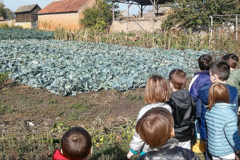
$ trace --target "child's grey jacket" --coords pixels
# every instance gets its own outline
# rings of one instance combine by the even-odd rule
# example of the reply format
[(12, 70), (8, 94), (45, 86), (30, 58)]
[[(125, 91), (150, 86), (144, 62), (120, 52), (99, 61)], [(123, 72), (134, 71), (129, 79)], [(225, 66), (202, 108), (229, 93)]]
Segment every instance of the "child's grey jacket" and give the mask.
[[(149, 146), (150, 145), (145, 144), (145, 143), (140, 137), (136, 131), (134, 132), (136, 133), (134, 133), (132, 141), (130, 143), (130, 149), (132, 153), (136, 154), (137, 152), (142, 150), (143, 154), (151, 150)], [(166, 109), (170, 111), (170, 113), (172, 113), (172, 109), (171, 108), (168, 104), (164, 103), (153, 103), (145, 106), (141, 109), (137, 118), (137, 123), (139, 119), (149, 110), (153, 108), (160, 107), (166, 108)]]

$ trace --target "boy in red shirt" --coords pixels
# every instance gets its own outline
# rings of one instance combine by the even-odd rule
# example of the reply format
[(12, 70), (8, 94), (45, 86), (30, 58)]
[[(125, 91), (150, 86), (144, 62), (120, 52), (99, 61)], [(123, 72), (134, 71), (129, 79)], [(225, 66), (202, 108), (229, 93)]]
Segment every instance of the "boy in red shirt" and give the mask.
[(60, 150), (56, 150), (54, 153), (53, 160), (87, 160), (88, 156), (92, 154), (92, 144), (91, 137), (87, 131), (81, 127), (73, 127), (64, 134), (61, 141), (61, 152)]

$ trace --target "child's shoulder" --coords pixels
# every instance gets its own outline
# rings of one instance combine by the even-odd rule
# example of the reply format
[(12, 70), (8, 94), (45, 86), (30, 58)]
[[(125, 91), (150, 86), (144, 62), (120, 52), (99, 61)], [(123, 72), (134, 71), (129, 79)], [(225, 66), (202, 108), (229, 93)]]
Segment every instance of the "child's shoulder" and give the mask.
[(239, 77), (240, 75), (240, 69), (234, 69), (236, 70), (231, 70), (231, 72), (230, 76), (233, 75), (237, 77)]
[(171, 112), (172, 114), (171, 106), (170, 108), (169, 104), (165, 103), (151, 103), (153, 104), (149, 104), (143, 107), (139, 112), (138, 118), (136, 119), (139, 119), (149, 110), (156, 107), (161, 107), (165, 108)]

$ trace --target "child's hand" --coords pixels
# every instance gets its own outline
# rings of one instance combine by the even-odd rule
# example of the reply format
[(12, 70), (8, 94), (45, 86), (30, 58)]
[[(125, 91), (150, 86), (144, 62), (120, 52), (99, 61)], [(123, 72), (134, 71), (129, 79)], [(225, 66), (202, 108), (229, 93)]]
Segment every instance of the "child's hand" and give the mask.
[(130, 159), (132, 159), (130, 158), (134, 155), (130, 150), (127, 155), (127, 158)]

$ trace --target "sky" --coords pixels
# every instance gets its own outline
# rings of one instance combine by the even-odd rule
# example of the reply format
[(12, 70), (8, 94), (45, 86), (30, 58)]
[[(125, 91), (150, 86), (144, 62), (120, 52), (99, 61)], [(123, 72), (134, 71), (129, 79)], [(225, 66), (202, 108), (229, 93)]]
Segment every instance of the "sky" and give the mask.
[[(3, 0), (4, 5), (5, 5), (6, 8), (8, 8), (13, 11), (16, 11), (20, 6), (33, 4), (37, 3), (41, 8), (43, 8), (47, 5), (53, 1), (54, 0)], [(139, 10), (138, 6), (134, 5), (133, 4), (130, 8), (130, 15), (135, 14), (136, 16)], [(120, 10), (127, 10), (127, 4), (119, 4), (120, 8)], [(0, 0), (1, 2), (2, 0)]]

